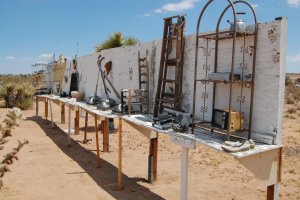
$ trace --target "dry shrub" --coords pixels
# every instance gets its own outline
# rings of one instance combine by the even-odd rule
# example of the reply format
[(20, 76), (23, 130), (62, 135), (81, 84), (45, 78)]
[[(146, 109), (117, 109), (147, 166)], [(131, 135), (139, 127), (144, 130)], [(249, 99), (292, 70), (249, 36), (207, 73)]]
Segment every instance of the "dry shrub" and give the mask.
[(17, 84), (19, 83), (5, 82), (7, 83), (3, 83), (0, 89), (0, 98), (3, 98), (5, 101), (5, 106), (8, 108), (17, 107), (23, 110), (30, 109), (32, 106), (32, 101), (35, 90), (33, 86), (29, 84), (25, 83)]
[(292, 114), (297, 112), (296, 108), (294, 107), (290, 108), (286, 111), (290, 114)]

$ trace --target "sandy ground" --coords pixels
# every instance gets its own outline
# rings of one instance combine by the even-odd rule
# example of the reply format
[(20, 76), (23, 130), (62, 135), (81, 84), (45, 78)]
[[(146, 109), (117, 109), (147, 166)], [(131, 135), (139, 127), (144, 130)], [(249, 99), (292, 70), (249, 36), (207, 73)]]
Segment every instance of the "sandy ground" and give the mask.
[[(73, 200), (140, 199), (180, 199), (180, 147), (171, 143), (166, 135), (159, 135), (158, 158), (158, 181), (153, 184), (146, 183), (148, 159), (149, 140), (124, 124), (123, 145), (123, 174), (124, 188), (121, 192), (117, 190), (118, 143), (118, 136), (115, 132), (110, 134), (110, 153), (101, 153), (101, 168), (97, 168), (95, 137), (93, 130), (93, 121), (90, 117), (88, 138), (92, 139), (92, 143), (84, 144), (77, 141), (83, 141), (83, 128), (80, 131), (80, 135), (72, 135), (72, 147), (67, 147), (67, 137), (63, 130), (67, 128), (67, 124), (60, 124), (60, 108), (56, 104), (53, 108), (56, 127), (52, 128), (50, 122), (44, 119), (42, 108), (39, 119), (35, 117), (35, 108), (24, 112), (20, 126), (13, 131), (13, 135), (0, 153), (0, 158), (17, 145), (18, 139), (27, 138), (30, 143), (22, 148), (18, 154), (19, 160), (10, 165), (11, 172), (5, 174), (3, 178), (4, 186), (0, 191), (0, 200), (50, 200), (54, 199)], [(190, 151), (189, 158), (189, 199), (226, 199), (233, 200), (241, 199), (245, 200), (266, 199), (266, 187), (264, 183), (254, 177), (251, 173), (232, 157), (200, 145), (194, 150)], [(284, 147), (282, 180), (280, 198), (289, 200), (293, 199), (300, 200), (300, 109), (293, 113), (294, 117), (287, 116), (284, 120)], [(0, 109), (2, 120), (7, 110)], [(80, 127), (84, 127), (84, 119), (80, 118)], [(102, 142), (102, 135), (100, 134), (100, 145)], [(40, 102), (40, 107), (44, 106)]]

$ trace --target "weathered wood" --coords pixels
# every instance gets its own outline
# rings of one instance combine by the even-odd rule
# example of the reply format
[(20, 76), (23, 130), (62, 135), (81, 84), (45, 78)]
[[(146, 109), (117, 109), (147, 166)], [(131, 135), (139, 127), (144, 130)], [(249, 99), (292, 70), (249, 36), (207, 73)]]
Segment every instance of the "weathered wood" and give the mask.
[(78, 135), (79, 133), (79, 110), (76, 110), (75, 124), (75, 134)]
[(47, 121), (48, 118), (48, 101), (46, 99), (45, 104), (45, 117)]
[(99, 145), (98, 130), (98, 122), (97, 115), (94, 115), (95, 125), (95, 129), (96, 143), (97, 152), (98, 164), (97, 166), (100, 167), (100, 156)]
[(36, 117), (38, 117), (39, 107), (38, 97), (37, 96), (35, 97), (36, 103)]
[(85, 125), (84, 134), (84, 138), (83, 143), (86, 143), (87, 141), (87, 133), (88, 119), (88, 112), (86, 112), (85, 119)]
[(123, 186), (122, 175), (122, 120), (123, 119), (119, 118), (118, 135), (118, 190), (122, 190)]
[(52, 104), (51, 100), (48, 100), (50, 108), (50, 114), (51, 122), (51, 126), (54, 127), (53, 116), (52, 108)]
[(61, 105), (61, 124), (65, 124), (65, 105), (63, 102)]
[(157, 179), (157, 160), (158, 144), (158, 138), (154, 138), (150, 139), (150, 145), (149, 156), (152, 156), (153, 157), (153, 161), (152, 166), (149, 166), (153, 169), (147, 169), (150, 171), (152, 170), (153, 172), (153, 181), (156, 181)]
[(108, 131), (109, 126), (108, 124), (109, 122), (107, 117), (106, 119), (101, 121), (101, 126), (103, 137), (103, 152), (109, 152), (109, 129)]

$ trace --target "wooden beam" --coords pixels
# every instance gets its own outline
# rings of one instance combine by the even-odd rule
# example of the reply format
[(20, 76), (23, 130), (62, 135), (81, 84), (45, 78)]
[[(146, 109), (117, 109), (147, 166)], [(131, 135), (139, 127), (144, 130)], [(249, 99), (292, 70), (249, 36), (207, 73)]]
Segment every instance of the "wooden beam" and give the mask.
[(107, 117), (106, 119), (101, 121), (101, 128), (103, 136), (103, 152), (109, 152), (109, 123), (108, 125), (109, 121)]
[(88, 120), (88, 112), (86, 112), (85, 119), (85, 125), (84, 134), (84, 138), (83, 143), (86, 143), (87, 141), (87, 134)]
[(123, 186), (122, 175), (122, 120), (123, 119), (119, 118), (118, 135), (119, 136), (118, 139), (118, 190), (122, 190)]
[(47, 121), (48, 118), (48, 101), (46, 99), (45, 104), (45, 117)]
[(95, 128), (96, 142), (97, 153), (98, 163), (97, 167), (100, 167), (100, 155), (99, 146), (98, 131), (98, 123), (97, 119), (98, 121), (97, 116), (95, 113), (94, 117), (95, 121)]
[(50, 114), (51, 122), (51, 126), (54, 127), (53, 116), (52, 108), (52, 104), (51, 100), (47, 101), (49, 102), (50, 108)]
[(76, 110), (75, 125), (75, 135), (78, 135), (79, 133), (79, 110)]
[(274, 200), (275, 189), (275, 185), (271, 185), (267, 187), (267, 200)]
[(61, 105), (61, 124), (65, 124), (65, 105), (63, 102)]
[[(156, 181), (157, 179), (157, 160), (158, 144), (158, 138), (153, 138), (151, 139), (150, 140), (150, 144), (149, 157), (151, 157), (152, 162), (152, 167), (150, 164), (148, 168), (148, 173), (151, 172), (149, 173), (153, 172), (153, 181)], [(149, 181), (151, 181), (150, 179)]]
[(36, 95), (36, 117), (38, 117), (39, 107), (38, 97)]

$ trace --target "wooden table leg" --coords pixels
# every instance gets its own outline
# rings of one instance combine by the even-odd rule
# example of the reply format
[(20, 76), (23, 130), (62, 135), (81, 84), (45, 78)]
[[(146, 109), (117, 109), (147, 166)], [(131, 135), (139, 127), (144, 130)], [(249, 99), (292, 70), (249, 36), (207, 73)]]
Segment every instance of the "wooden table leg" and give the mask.
[(118, 139), (118, 155), (119, 153), (118, 158), (118, 190), (122, 190), (123, 186), (122, 177), (122, 120), (123, 119), (119, 118), (118, 135), (119, 136)]
[(86, 143), (87, 141), (87, 133), (88, 119), (88, 112), (86, 112), (85, 119), (85, 124), (84, 137), (83, 143)]
[(79, 133), (79, 110), (76, 110), (75, 125), (75, 135), (78, 135)]
[(48, 118), (48, 102), (49, 101), (45, 100), (45, 115), (46, 121)]
[(97, 154), (98, 162), (98, 167), (100, 167), (100, 156), (99, 147), (98, 132), (98, 122), (97, 115), (94, 115), (95, 123), (95, 127), (96, 141)]
[(53, 116), (52, 108), (52, 104), (50, 100), (49, 99), (50, 111), (51, 125), (53, 127), (54, 127)]
[(65, 124), (65, 105), (66, 104), (62, 103), (61, 108), (61, 124)]
[(152, 182), (157, 180), (157, 160), (158, 142), (158, 138), (153, 138), (151, 139), (150, 140), (149, 160), (148, 171), (148, 176), (149, 182)]
[(71, 146), (71, 135), (70, 137), (71, 131), (71, 112), (70, 103), (68, 106), (68, 146)]
[(39, 112), (38, 106), (39, 108), (38, 101), (38, 97), (36, 95), (36, 117), (38, 117), (38, 110)]
[(103, 152), (109, 152), (109, 124), (108, 124), (109, 122), (107, 117), (106, 119), (101, 121), (101, 126), (103, 137)]

